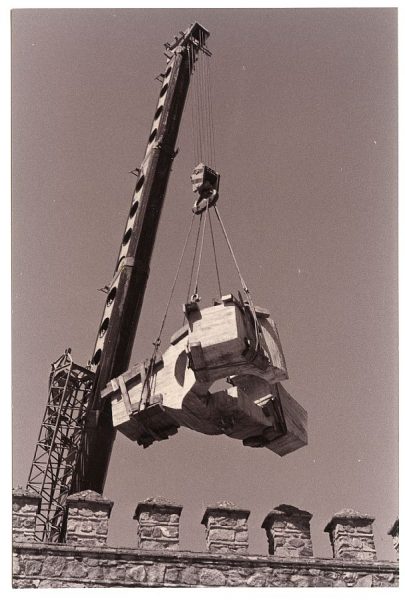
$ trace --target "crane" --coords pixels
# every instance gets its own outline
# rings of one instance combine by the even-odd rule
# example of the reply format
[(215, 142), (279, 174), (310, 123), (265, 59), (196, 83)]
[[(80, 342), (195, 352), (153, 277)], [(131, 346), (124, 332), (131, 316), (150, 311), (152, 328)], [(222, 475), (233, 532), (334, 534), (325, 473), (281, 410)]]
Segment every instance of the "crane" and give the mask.
[(40, 492), (42, 499), (40, 538), (49, 541), (62, 541), (65, 501), (68, 494), (87, 489), (102, 493), (116, 432), (112, 424), (111, 407), (101, 396), (101, 392), (112, 378), (116, 377), (128, 368), (148, 278), (151, 258), (172, 164), (176, 154), (176, 142), (190, 81), (199, 53), (211, 55), (205, 44), (210, 32), (196, 21), (170, 43), (165, 44), (166, 68), (159, 78), (161, 86), (143, 161), (135, 172), (137, 180), (112, 279), (108, 286), (105, 304), (91, 360), (85, 369), (73, 363), (69, 349), (52, 366), (47, 404), (26, 488)]
[[(112, 279), (105, 289), (106, 299), (91, 359), (86, 368), (73, 363), (70, 348), (52, 365), (47, 403), (27, 487), (41, 494), (42, 506), (38, 520), (37, 537), (44, 541), (63, 541), (66, 521), (66, 499), (69, 494), (86, 490), (102, 493), (117, 430), (146, 448), (154, 442), (167, 439), (182, 426), (210, 435), (224, 434), (239, 440), (246, 446), (270, 449), (281, 457), (307, 444), (307, 413), (280, 384), (288, 375), (277, 328), (268, 311), (254, 305), (248, 288), (242, 276), (217, 207), (220, 177), (216, 170), (201, 162), (195, 168), (191, 177), (193, 191), (199, 195), (192, 208), (193, 217), (200, 217), (193, 261), (194, 266), (202, 220), (202, 232), (194, 293), (183, 308), (186, 324), (172, 336), (169, 348), (162, 355), (158, 352), (160, 337), (193, 222), (189, 229), (152, 357), (130, 368), (129, 363), (145, 294), (153, 249), (173, 160), (177, 154), (176, 141), (192, 74), (199, 56), (212, 56), (205, 44), (210, 32), (196, 22), (165, 46), (166, 69), (159, 77), (161, 86), (143, 161), (134, 172), (137, 179)], [(220, 299), (214, 299), (213, 307), (199, 308), (198, 278), (207, 219), (211, 229), (210, 210), (215, 212), (238, 273), (244, 296), (222, 295), (216, 261)], [(200, 161), (205, 141), (208, 157), (215, 159), (212, 120), (203, 137), (202, 115), (198, 115)], [(213, 392), (210, 386), (224, 377), (233, 388)], [(209, 96), (209, 86), (204, 88), (199, 79), (199, 92)], [(199, 98), (199, 105), (210, 115), (210, 105), (204, 107), (204, 98)]]

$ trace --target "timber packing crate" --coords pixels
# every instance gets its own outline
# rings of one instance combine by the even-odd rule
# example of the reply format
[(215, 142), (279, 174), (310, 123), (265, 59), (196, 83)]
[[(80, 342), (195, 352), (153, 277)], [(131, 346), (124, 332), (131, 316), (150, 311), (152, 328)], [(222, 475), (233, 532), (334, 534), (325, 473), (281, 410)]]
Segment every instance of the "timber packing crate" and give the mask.
[[(246, 446), (266, 447), (281, 455), (286, 454), (306, 444), (306, 413), (277, 382), (288, 378), (283, 352), (276, 327), (265, 309), (253, 308), (228, 294), (212, 306), (200, 310), (197, 302), (186, 303), (184, 310), (188, 324), (173, 335), (169, 348), (152, 362), (139, 363), (119, 377), (112, 380), (102, 392), (102, 396), (111, 401), (114, 426), (128, 437), (146, 447), (154, 441), (165, 439), (177, 432), (181, 425), (209, 435), (224, 434), (243, 441)], [(222, 391), (210, 392), (212, 384), (226, 378), (231, 387)]]

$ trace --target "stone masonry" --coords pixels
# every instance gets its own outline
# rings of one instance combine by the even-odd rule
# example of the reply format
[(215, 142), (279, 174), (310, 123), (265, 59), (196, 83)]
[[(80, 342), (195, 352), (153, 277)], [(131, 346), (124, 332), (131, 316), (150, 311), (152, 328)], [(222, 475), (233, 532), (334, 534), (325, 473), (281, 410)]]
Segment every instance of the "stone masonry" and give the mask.
[[(247, 527), (248, 511), (228, 502), (208, 507), (202, 520), (207, 530), (208, 552), (192, 552), (178, 549), (181, 505), (162, 498), (151, 498), (137, 505), (135, 516), (139, 524), (139, 548), (109, 547), (106, 543), (108, 522), (113, 502), (89, 490), (70, 496), (67, 524), (68, 534), (66, 543), (43, 543), (34, 541), (32, 516), (39, 508), (39, 497), (19, 489), (13, 496), (13, 517), (15, 525), (13, 547), (13, 588), (135, 587), (216, 587), (220, 586), (271, 587), (398, 587), (399, 571), (398, 562), (377, 561), (375, 553), (365, 547), (374, 549), (371, 525), (373, 518), (350, 511), (343, 511), (334, 516), (326, 528), (334, 543), (334, 558), (313, 558), (309, 526), (311, 514), (291, 506), (281, 505), (269, 513), (262, 524), (266, 531), (282, 542), (275, 544), (270, 556), (251, 555), (248, 551)], [(306, 555), (290, 555), (298, 548), (307, 548)], [(236, 533), (244, 533), (246, 538), (237, 543)], [(294, 545), (294, 540), (304, 540), (304, 545)], [(151, 549), (146, 542), (152, 541), (158, 544)], [(396, 523), (391, 530), (398, 532), (400, 525)], [(29, 514), (27, 522), (17, 518)], [(102, 532), (93, 524), (99, 521)], [(354, 530), (340, 529), (341, 524)], [(339, 544), (344, 536), (345, 544)], [(286, 555), (280, 556), (281, 548)], [(170, 528), (164, 532), (158, 529)]]
[(37, 493), (29, 490), (24, 490), (20, 487), (13, 490), (13, 518), (12, 522), (13, 532), (13, 542), (35, 541), (35, 528), (36, 516), (40, 509), (41, 499)]
[(284, 557), (308, 557), (313, 555), (312, 543), (309, 522), (312, 518), (312, 514), (308, 512), (289, 505), (280, 505), (270, 511), (264, 520), (262, 526), (266, 530), (269, 547), (269, 554)]
[(394, 548), (397, 553), (397, 561), (399, 558), (399, 519), (397, 518), (391, 528), (389, 529), (388, 534), (392, 536), (393, 540), (393, 544)]
[(148, 550), (104, 547), (95, 548), (62, 544), (20, 543), (14, 546), (13, 586), (17, 588), (88, 587), (197, 587), (235, 586), (248, 587), (393, 587), (398, 585), (398, 564), (384, 561), (354, 561), (317, 558), (288, 558), (269, 556), (206, 553), (183, 551)]
[(139, 547), (145, 549), (158, 549), (175, 550), (179, 548), (179, 521), (183, 506), (180, 505), (161, 497), (155, 498), (150, 498), (138, 504), (135, 511), (134, 519), (138, 521), (138, 535)]
[(108, 532), (109, 519), (113, 504), (113, 502), (92, 491), (87, 490), (68, 496), (67, 500), (68, 516), (66, 536), (66, 541), (68, 544), (88, 546), (92, 545), (97, 546), (102, 546), (106, 544)]
[(206, 541), (208, 551), (216, 553), (228, 553), (245, 554), (248, 550), (248, 533), (247, 520), (251, 511), (239, 508), (231, 502), (221, 502), (207, 508), (202, 519), (202, 524), (206, 526)]
[(372, 525), (374, 518), (370, 516), (359, 513), (353, 510), (344, 509), (333, 516), (331, 520), (326, 526), (324, 531), (329, 533), (333, 554), (335, 558), (368, 560), (376, 560), (376, 554)]

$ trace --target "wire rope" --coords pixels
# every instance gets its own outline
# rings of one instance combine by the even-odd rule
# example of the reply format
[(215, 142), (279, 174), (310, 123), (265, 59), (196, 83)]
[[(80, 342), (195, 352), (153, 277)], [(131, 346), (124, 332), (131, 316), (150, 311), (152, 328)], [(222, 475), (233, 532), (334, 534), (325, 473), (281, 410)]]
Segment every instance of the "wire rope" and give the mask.
[(161, 336), (163, 331), (167, 316), (178, 278), (180, 270), (183, 260), (185, 252), (191, 232), (192, 228), (194, 222), (195, 214), (193, 213), (191, 221), (184, 245), (181, 254), (177, 267), (175, 275), (167, 303), (158, 336), (155, 342), (155, 346), (156, 344), (160, 345), (161, 340)]
[(217, 257), (215, 243), (212, 224), (211, 216), (210, 212), (210, 208), (207, 209), (208, 214), (212, 243), (213, 249), (215, 266), (220, 297), (222, 297), (221, 285), (219, 271)]
[(237, 260), (231, 245), (230, 240), (218, 210), (215, 205), (214, 209), (219, 222), (226, 241), (227, 245), (232, 257), (241, 282), (242, 287), (246, 297), (251, 313), (254, 322), (255, 332), (255, 351), (257, 351), (260, 345), (260, 338), (262, 334), (262, 328), (259, 322), (257, 317), (255, 308), (249, 290), (240, 270)]
[(207, 60), (207, 76), (208, 98), (209, 109), (210, 129), (212, 149), (212, 157), (213, 167), (215, 170), (216, 166), (215, 141), (215, 132), (213, 116), (212, 88), (211, 69), (209, 60)]
[(203, 227), (203, 230), (201, 240), (200, 248), (199, 257), (196, 274), (196, 280), (195, 285), (194, 296), (198, 296), (198, 285), (199, 275), (202, 259), (202, 253), (204, 244), (205, 232), (206, 223), (207, 219), (207, 216), (208, 208), (205, 212)]
[[(186, 296), (186, 302), (188, 302), (189, 301), (191, 289), (194, 270), (195, 265), (195, 261), (197, 253), (199, 237), (200, 233), (202, 219), (202, 215), (200, 215), (200, 218), (199, 223), (194, 251), (193, 256), (191, 269), (188, 288)], [(183, 319), (183, 323), (184, 325), (184, 321)]]
[[(183, 260), (194, 222), (195, 215), (193, 212), (187, 235), (182, 250), (168, 299), (157, 338), (153, 343), (154, 349), (145, 376), (142, 387), (140, 402), (140, 409), (143, 404), (147, 405), (149, 401), (151, 388), (150, 383), (151, 378), (153, 375), (153, 369), (155, 364), (157, 352), (161, 342), (161, 336), (163, 332), (169, 309), (174, 293), (180, 270)], [(149, 389), (144, 401), (144, 392), (146, 386)]]
[(240, 270), (236, 257), (233, 250), (228, 236), (224, 225), (218, 210), (216, 206), (214, 206), (214, 209), (219, 222), (226, 241), (227, 245), (232, 257), (242, 285), (245, 294), (249, 294), (249, 290)]

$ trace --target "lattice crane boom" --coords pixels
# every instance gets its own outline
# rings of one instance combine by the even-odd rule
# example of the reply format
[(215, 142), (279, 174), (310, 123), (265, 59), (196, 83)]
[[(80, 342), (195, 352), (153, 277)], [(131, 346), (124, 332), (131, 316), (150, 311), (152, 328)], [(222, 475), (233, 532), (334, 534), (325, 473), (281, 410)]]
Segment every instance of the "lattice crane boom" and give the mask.
[(89, 489), (102, 493), (104, 485), (113, 444), (116, 433), (112, 425), (110, 403), (103, 403), (100, 393), (110, 380), (125, 371), (128, 367), (141, 310), (149, 273), (149, 267), (160, 217), (173, 160), (175, 156), (175, 145), (192, 72), (199, 52), (208, 52), (205, 45), (209, 32), (198, 23), (194, 23), (171, 44), (166, 44), (167, 63), (165, 72), (162, 76), (162, 84), (144, 159), (138, 171), (138, 177), (113, 278), (109, 288), (90, 366), (96, 375), (90, 396), (88, 417), (84, 443), (71, 492)]

